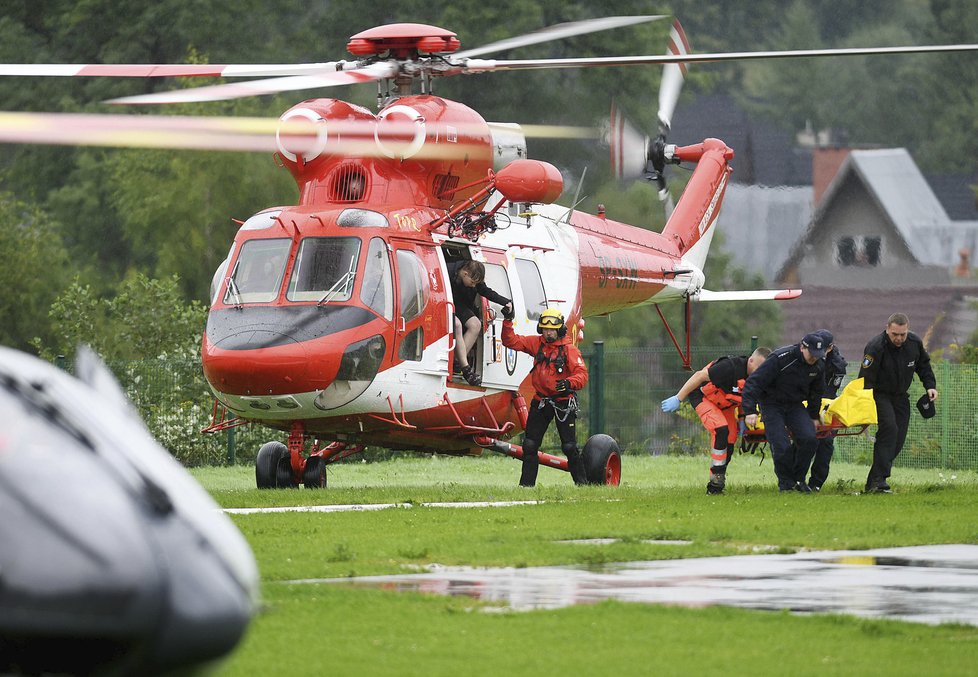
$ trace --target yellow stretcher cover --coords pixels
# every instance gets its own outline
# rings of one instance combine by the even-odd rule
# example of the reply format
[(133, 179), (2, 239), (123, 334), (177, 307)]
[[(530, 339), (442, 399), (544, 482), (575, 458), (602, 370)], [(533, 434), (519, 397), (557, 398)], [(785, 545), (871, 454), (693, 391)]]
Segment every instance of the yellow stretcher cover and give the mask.
[(822, 422), (830, 424), (835, 419), (845, 427), (860, 425), (877, 424), (878, 418), (872, 389), (865, 389), (863, 377), (849, 382), (835, 400), (822, 400)]
[[(820, 408), (820, 419), (822, 424), (835, 428), (874, 424), (878, 423), (874, 397), (871, 389), (864, 389), (864, 378), (858, 378), (847, 384), (835, 399), (823, 399)], [(760, 430), (764, 428), (763, 417), (759, 414), (756, 426), (752, 430)]]

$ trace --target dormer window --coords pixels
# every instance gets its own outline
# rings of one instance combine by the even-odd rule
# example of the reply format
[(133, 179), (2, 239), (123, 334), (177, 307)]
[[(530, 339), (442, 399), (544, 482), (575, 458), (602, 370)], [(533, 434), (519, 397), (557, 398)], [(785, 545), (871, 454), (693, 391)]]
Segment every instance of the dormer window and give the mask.
[(864, 267), (875, 267), (881, 265), (882, 251), (882, 238), (878, 236), (845, 236), (838, 239), (836, 246), (836, 258), (840, 266), (845, 267), (853, 266)]

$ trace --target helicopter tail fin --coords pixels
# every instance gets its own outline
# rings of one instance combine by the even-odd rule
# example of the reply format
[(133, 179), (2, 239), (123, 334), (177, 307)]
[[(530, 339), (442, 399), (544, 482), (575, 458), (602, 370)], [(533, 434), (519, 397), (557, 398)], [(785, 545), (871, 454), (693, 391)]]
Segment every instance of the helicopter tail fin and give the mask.
[(698, 163), (681, 198), (662, 232), (676, 247), (683, 259), (701, 269), (705, 263), (731, 170), (727, 162), (733, 157), (733, 151), (717, 139), (708, 139), (701, 143), (690, 146), (666, 148), (666, 153), (673, 155), (667, 160), (676, 163), (684, 161)]

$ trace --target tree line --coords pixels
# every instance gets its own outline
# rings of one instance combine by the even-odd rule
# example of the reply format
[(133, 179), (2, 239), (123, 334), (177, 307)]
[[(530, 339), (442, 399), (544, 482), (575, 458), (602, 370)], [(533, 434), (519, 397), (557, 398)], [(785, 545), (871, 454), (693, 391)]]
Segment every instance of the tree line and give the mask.
[[(265, 154), (21, 146), (0, 146), (0, 252), (4, 293), (0, 299), (0, 343), (46, 355), (71, 353), (78, 340), (95, 344), (106, 357), (154, 357), (163, 352), (185, 352), (199, 340), (211, 277), (229, 247), (240, 220), (267, 206), (295, 203), (297, 195), (293, 180)], [(395, 21), (429, 23), (456, 31), (465, 49), (562, 22), (612, 15), (658, 12), (680, 17), (695, 51), (746, 51), (771, 48), (978, 42), (978, 7), (966, 0), (836, 0), (800, 0), (787, 7), (778, 0), (703, 3), (683, 0), (653, 8), (639, 1), (610, 2), (501, 0), (495, 3), (457, 2), (443, 8), (415, 0), (387, 4), (335, 1), (249, 0), (231, 4), (194, 0), (129, 0), (123, 13), (112, 0), (7, 1), (0, 16), (0, 63), (288, 63), (344, 59), (348, 37), (366, 28)], [(923, 55), (694, 66), (690, 71), (686, 93), (724, 90), (795, 130), (805, 125), (846, 130), (851, 143), (906, 146), (924, 168), (971, 170), (978, 153), (978, 55)], [(470, 104), (488, 120), (583, 125), (598, 123), (613, 97), (650, 133), (656, 130), (658, 67), (487, 74), (438, 80), (435, 92)], [(591, 210), (604, 203), (610, 218), (659, 229), (664, 218), (651, 186), (617, 187), (608, 177), (607, 149), (593, 142), (530, 141), (530, 155), (554, 162), (568, 178), (586, 176), (580, 208)], [(205, 79), (4, 78), (0, 83), (3, 110), (105, 112), (104, 99), (161, 89), (210, 83)], [(659, 22), (527, 47), (499, 58), (551, 58), (664, 52), (669, 22)], [(168, 108), (166, 114), (278, 116), (301, 97), (334, 96), (373, 108), (375, 88), (364, 86)], [(653, 309), (645, 308), (591, 321), (588, 336), (628, 345), (660, 345), (667, 342)], [(744, 307), (705, 303), (693, 321), (714, 342), (742, 343)], [(716, 244), (707, 271), (710, 288), (747, 288), (760, 282), (732, 266)], [(756, 303), (754, 333), (779, 336), (778, 314), (773, 303)]]

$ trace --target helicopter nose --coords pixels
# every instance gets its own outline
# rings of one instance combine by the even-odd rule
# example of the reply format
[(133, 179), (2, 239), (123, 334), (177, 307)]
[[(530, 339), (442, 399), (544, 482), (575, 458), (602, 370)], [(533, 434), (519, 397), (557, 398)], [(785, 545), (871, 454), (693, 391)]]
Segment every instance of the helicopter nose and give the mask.
[(320, 390), (327, 387), (335, 376), (342, 353), (326, 342), (312, 350), (308, 342), (299, 341), (290, 335), (268, 330), (249, 330), (226, 335), (213, 344), (205, 333), (202, 354), (205, 377), (221, 393), (240, 395), (275, 395)]
[(351, 307), (328, 309), (313, 307), (287, 308), (239, 309), (212, 311), (208, 319), (202, 349), (204, 373), (213, 388), (222, 394), (257, 397), (314, 393), (322, 396), (322, 404), (317, 400), (317, 406), (324, 409), (339, 406), (337, 402), (345, 403), (356, 390), (366, 387), (373, 380), (385, 356), (387, 343), (376, 331), (380, 329), (376, 316), (363, 309)]

